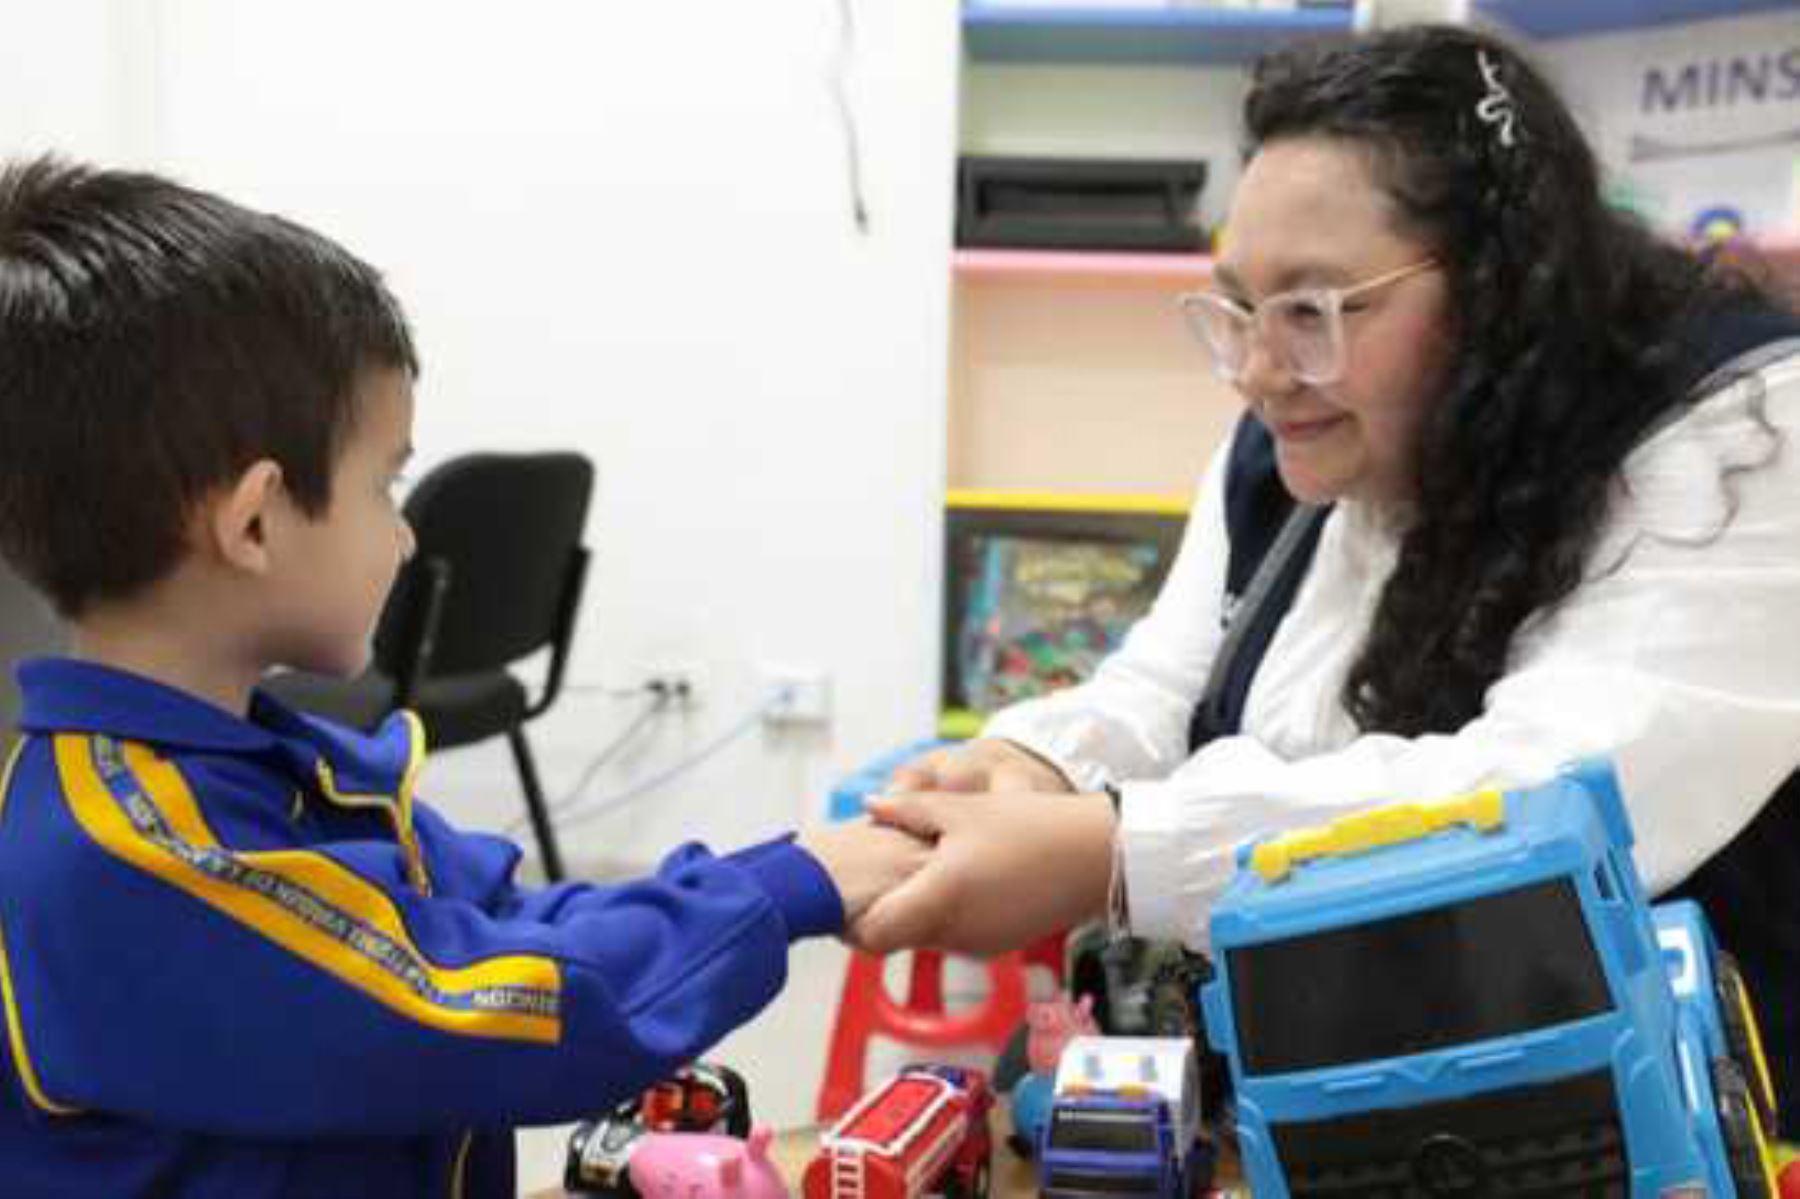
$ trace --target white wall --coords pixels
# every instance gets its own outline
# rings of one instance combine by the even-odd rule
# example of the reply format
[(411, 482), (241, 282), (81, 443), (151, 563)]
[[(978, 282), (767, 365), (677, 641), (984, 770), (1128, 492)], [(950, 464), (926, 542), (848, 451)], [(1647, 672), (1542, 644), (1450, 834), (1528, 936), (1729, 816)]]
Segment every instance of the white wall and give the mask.
[[(425, 362), (417, 432), (423, 465), (467, 449), (578, 446), (597, 460), (600, 483), (589, 536), (596, 555), (571, 693), (534, 733), (548, 786), (560, 793), (639, 702), (601, 694), (646, 666), (672, 662), (699, 670), (700, 706), (662, 720), (642, 752), (601, 775), (592, 792), (613, 793), (714, 739), (761, 700), (763, 663), (819, 668), (830, 673), (836, 712), (826, 730), (752, 734), (628, 813), (581, 826), (567, 846), (576, 862), (646, 862), (685, 836), (732, 845), (818, 814), (827, 782), (876, 750), (925, 733), (933, 716), (956, 47), (954, 3), (858, 4), (848, 78), (871, 220), (866, 237), (852, 223), (847, 148), (831, 86), (841, 38), (837, 0), (754, 6), (720, 1), (674, 5), (350, 3), (246, 5), (227, 0), (168, 0), (153, 5), (155, 159), (187, 180), (312, 223), (385, 269), (414, 319)], [(471, 824), (504, 825), (519, 809), (510, 759), (500, 744), (443, 754), (428, 771), (427, 794)]]
[[(9, 32), (0, 42), (0, 157), (57, 149), (79, 156), (118, 160), (129, 158), (142, 128), (133, 100), (144, 81), (136, 69), (128, 25), (111, 1), (49, 5), (22, 0), (0, 0), (0, 28)], [(4, 563), (0, 563), (0, 753), (11, 744), (18, 709), (12, 670), (20, 658), (56, 650), (61, 639), (47, 608)]]
[(7, 32), (0, 40), (0, 154), (11, 155), (56, 150), (70, 155), (116, 163), (137, 157), (147, 136), (148, 96), (152, 84), (146, 72), (154, 52), (142, 20), (142, 6), (130, 0), (69, 0), (49, 5), (38, 0), (0, 0), (0, 27)]
[[(763, 699), (763, 664), (823, 669), (832, 680), (833, 720), (823, 729), (753, 732), (630, 812), (580, 827), (564, 844), (577, 867), (642, 865), (689, 836), (729, 846), (820, 815), (827, 783), (873, 753), (927, 732), (935, 715), (957, 49), (956, 0), (841, 0), (855, 20), (854, 49), (841, 72), (840, 0), (643, 4), (561, 2), (244, 4), (231, 0), (0, 0), (0, 153), (56, 151), (101, 162), (152, 167), (320, 228), (385, 270), (412, 314), (425, 362), (417, 434), (422, 466), (474, 448), (578, 446), (597, 460), (600, 482), (588, 536), (596, 555), (569, 696), (536, 727), (541, 768), (557, 793), (638, 708), (603, 691), (654, 665), (696, 669), (701, 701), (600, 777), (595, 793), (614, 793), (715, 740)], [(791, 1125), (809, 1113), (842, 956), (833, 945), (812, 944), (797, 955), (792, 994), (720, 1052), (756, 1074), (763, 1119)], [(431, 762), (424, 792), (463, 824), (502, 827), (521, 809), (510, 759), (499, 745), (449, 752)], [(842, 73), (853, 113), (870, 224), (864, 235), (851, 218), (848, 146), (832, 86)], [(560, 1158), (561, 1133), (541, 1134), (525, 1175), (547, 1184)], [(0, 586), (14, 633), (13, 588)]]
[(1800, 233), (1800, 45), (1800, 12), (1767, 12), (1546, 43), (1539, 54), (1580, 115), (1620, 194), (1659, 224), (1686, 235), (1701, 214), (1723, 208), (1737, 212), (1743, 230), (1757, 236), (1792, 238)]

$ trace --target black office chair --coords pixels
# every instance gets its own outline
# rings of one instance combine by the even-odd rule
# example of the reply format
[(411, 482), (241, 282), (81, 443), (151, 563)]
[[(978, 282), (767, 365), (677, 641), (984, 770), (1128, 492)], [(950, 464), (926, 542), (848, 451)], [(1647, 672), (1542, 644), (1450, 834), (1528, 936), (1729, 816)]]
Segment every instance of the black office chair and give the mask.
[[(452, 748), (506, 734), (518, 770), (546, 878), (563, 879), (564, 865), (524, 726), (551, 706), (561, 687), (573, 638), (589, 555), (581, 540), (593, 484), (593, 465), (580, 453), (474, 454), (447, 461), (423, 478), (403, 506), (417, 539), (417, 551), (396, 582), (375, 634), (371, 669), (349, 682), (295, 672), (270, 678), (264, 686), (293, 707), (369, 730), (395, 709), (417, 710), (435, 748)], [(534, 700), (508, 666), (547, 646), (550, 654), (542, 690)]]

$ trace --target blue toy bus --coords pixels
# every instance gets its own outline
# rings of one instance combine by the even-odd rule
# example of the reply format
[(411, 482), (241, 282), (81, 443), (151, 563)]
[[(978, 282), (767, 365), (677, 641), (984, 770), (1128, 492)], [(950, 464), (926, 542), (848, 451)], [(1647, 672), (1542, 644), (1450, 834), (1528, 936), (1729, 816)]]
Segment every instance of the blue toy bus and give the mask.
[(1229, 1062), (1237, 1097), (1237, 1133), (1244, 1174), (1257, 1199), (1371, 1196), (1617, 1195), (1645, 1199), (1774, 1195), (1774, 1096), (1741, 980), (1692, 903), (1650, 906), (1631, 856), (1632, 833), (1612, 768), (1589, 760), (1538, 787), (1387, 807), (1244, 847), (1237, 874), (1210, 916), (1215, 975), (1200, 991), (1208, 1037)]

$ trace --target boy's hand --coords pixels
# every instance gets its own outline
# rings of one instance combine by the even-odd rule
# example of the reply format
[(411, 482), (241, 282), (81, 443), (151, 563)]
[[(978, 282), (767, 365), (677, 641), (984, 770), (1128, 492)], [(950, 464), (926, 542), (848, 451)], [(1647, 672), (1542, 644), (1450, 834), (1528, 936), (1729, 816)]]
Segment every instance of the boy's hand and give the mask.
[(819, 862), (838, 889), (844, 906), (846, 927), (856, 922), (876, 899), (914, 874), (931, 853), (930, 843), (899, 828), (879, 826), (865, 819), (810, 830), (799, 835), (795, 841)]
[(954, 792), (1068, 792), (1074, 790), (1058, 769), (1010, 740), (984, 738), (933, 751), (900, 766), (890, 779), (889, 790), (895, 792), (933, 791)]
[(993, 793), (975, 795), (932, 792), (872, 797), (868, 806), (875, 818), (936, 841), (927, 864), (912, 877), (878, 899), (850, 930), (850, 941), (873, 953), (922, 946), (983, 955), (1019, 948), (1042, 936), (1104, 912), (1111, 878), (1115, 816), (1110, 799), (1103, 793), (1072, 795)]

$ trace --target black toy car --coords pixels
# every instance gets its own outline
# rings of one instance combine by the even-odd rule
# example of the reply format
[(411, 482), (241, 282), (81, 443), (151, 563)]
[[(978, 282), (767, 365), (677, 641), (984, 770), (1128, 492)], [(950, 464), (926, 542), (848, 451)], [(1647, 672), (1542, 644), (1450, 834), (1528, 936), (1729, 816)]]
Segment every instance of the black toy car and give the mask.
[(752, 1123), (747, 1087), (738, 1072), (718, 1064), (696, 1063), (651, 1086), (639, 1095), (618, 1104), (602, 1118), (582, 1122), (571, 1136), (563, 1187), (572, 1194), (602, 1196), (608, 1199), (637, 1199), (628, 1171), (631, 1154), (639, 1140), (649, 1132), (712, 1132), (747, 1138)]

